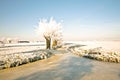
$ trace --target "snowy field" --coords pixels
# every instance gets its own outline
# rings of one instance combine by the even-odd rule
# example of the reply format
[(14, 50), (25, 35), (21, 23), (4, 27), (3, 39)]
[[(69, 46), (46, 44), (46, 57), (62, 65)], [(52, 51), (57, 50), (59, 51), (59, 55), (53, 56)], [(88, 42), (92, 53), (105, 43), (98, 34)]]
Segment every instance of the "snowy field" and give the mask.
[(76, 44), (84, 45), (80, 48), (88, 49), (97, 48), (97, 47), (101, 47), (107, 51), (120, 52), (120, 41), (66, 41), (66, 43), (75, 43), (68, 46), (74, 45), (78, 45)]
[(29, 43), (19, 44), (21, 43), (17, 44), (5, 44), (5, 45), (0, 47), (0, 69), (11, 68), (9, 67), (14, 67), (24, 64), (36, 61), (38, 60), (45, 59), (51, 56), (52, 55), (51, 52), (50, 52), (46, 50), (44, 50), (45, 48), (45, 43), (41, 42), (43, 43)]
[[(67, 41), (63, 42), (66, 43), (70, 44), (66, 46), (78, 45), (77, 44), (81, 45), (85, 45), (80, 48), (89, 49), (100, 47), (101, 47), (106, 50), (108, 51), (119, 52), (120, 52), (120, 41)], [(5, 44), (4, 47), (0, 47), (0, 55), (4, 55), (9, 54), (18, 53), (30, 51), (42, 49), (45, 49), (45, 42), (42, 42), (38, 43), (26, 43), (12, 44)]]
[[(65, 51), (67, 50), (60, 51), (62, 50), (58, 50), (53, 53), (57, 55), (54, 55), (47, 59), (37, 61), (29, 64), (23, 65), (19, 67), (11, 68), (3, 70), (0, 70), (0, 79), (3, 80), (39, 80), (37, 79), (42, 80), (120, 80), (120, 64), (112, 63), (105, 62), (88, 59), (74, 55), (69, 52)], [(113, 49), (114, 48), (118, 46), (119, 49), (119, 42), (114, 42), (111, 44), (110, 42), (91, 42), (89, 41), (85, 42), (81, 41), (79, 42), (68, 42), (66, 43), (66, 47), (73, 46), (78, 44), (83, 45), (87, 45), (90, 47), (85, 46), (81, 46), (81, 47), (88, 48), (98, 47), (102, 45), (107, 48), (113, 46), (112, 44), (115, 44), (114, 45)], [(27, 47), (29, 48), (31, 47), (31, 48), (35, 46), (37, 48), (35, 48), (33, 49), (38, 49), (42, 47), (42, 48), (46, 46), (36, 46), (35, 45), (33, 46), (27, 46), (23, 48), (23, 49)], [(29, 55), (27, 55), (29, 53), (26, 53), (26, 54), (27, 58), (31, 56)], [(21, 59), (24, 61), (24, 58)], [(108, 44), (110, 45), (112, 46), (108, 46)], [(25, 54), (24, 52), (23, 56)], [(37, 56), (36, 53), (35, 56)], [(93, 46), (94, 45), (95, 45), (97, 46)], [(21, 47), (23, 46), (18, 46)], [(13, 47), (8, 47), (11, 48)], [(34, 55), (33, 53), (32, 55)], [(18, 58), (17, 60), (19, 60)], [(99, 44), (96, 44), (97, 43)]]
[[(68, 42), (64, 42), (63, 49), (57, 50), (56, 51), (52, 50), (50, 52), (55, 54), (57, 55), (52, 55), (50, 58), (49, 56), (51, 55), (46, 52), (40, 52), (40, 49), (45, 49), (45, 43), (36, 43), (18, 44), (6, 44), (5, 47), (1, 47), (0, 50), (0, 56), (8, 54), (8, 56), (1, 58), (0, 58), (2, 63), (2, 59), (5, 63), (5, 65), (1, 64), (0, 68), (3, 69), (7, 68), (9, 69), (5, 70), (0, 70), (0, 78), (3, 80), (8, 80), (6, 79), (13, 80), (30, 80), (28, 79), (35, 80), (39, 79), (50, 80), (48, 79), (55, 80), (119, 80), (120, 78), (120, 64), (112, 63), (105, 62), (88, 59), (79, 56), (73, 55), (72, 51), (73, 53), (74, 51), (76, 55), (78, 49), (79, 52), (81, 50), (78, 48), (83, 48), (83, 50), (88, 49), (93, 49), (97, 47), (102, 47), (103, 49), (117, 51), (119, 52), (120, 50), (120, 42), (118, 41), (81, 41), (77, 42), (73, 41), (66, 41)], [(120, 62), (120, 56), (110, 55), (114, 60), (115, 56)], [(18, 67), (15, 66), (17, 66), (28, 63), (31, 63), (29, 62), (33, 62), (33, 63), (25, 65)], [(106, 57), (106, 55), (103, 56), (103, 53), (102, 55), (98, 55), (98, 60), (101, 56)], [(13, 53), (17, 53), (19, 54), (10, 55)], [(74, 48), (70, 48), (71, 46), (75, 46)], [(38, 50), (38, 52), (34, 52), (34, 50)], [(69, 52), (67, 49), (69, 49), (71, 50)], [(15, 67), (16, 68), (8, 68), (11, 67)], [(47, 59), (44, 57), (49, 57)], [(94, 55), (97, 56), (97, 55), (98, 54)], [(45, 60), (40, 60), (43, 59)]]
[(80, 56), (96, 60), (107, 62), (111, 62), (120, 63), (120, 42), (118, 41), (86, 41), (72, 42), (73, 41), (67, 43), (67, 47), (68, 51), (69, 51), (74, 54)]
[(45, 43), (43, 42), (39, 43), (25, 43), (11, 44), (5, 44), (5, 45), (0, 47), (0, 55), (12, 54), (17, 53), (26, 52), (35, 50), (44, 49), (45, 47)]

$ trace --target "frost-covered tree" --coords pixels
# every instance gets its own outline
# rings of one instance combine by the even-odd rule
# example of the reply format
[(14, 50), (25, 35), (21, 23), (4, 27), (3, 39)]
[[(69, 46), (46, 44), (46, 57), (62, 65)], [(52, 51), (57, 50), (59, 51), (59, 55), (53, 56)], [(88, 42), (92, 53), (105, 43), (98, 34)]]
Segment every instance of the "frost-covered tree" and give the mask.
[(49, 21), (45, 19), (40, 20), (38, 25), (37, 30), (36, 28), (37, 33), (42, 34), (46, 41), (46, 49), (51, 49), (51, 45), (52, 47), (52, 48), (56, 46), (60, 45), (61, 40), (60, 42), (61, 39), (62, 41), (62, 33), (61, 29), (62, 27), (61, 23), (58, 23), (52, 18), (51, 17)]
[(52, 48), (55, 49), (57, 47), (61, 46), (63, 40), (62, 39), (62, 32), (60, 30), (62, 29), (59, 29), (59, 31), (55, 31), (57, 32), (53, 35), (52, 40)]

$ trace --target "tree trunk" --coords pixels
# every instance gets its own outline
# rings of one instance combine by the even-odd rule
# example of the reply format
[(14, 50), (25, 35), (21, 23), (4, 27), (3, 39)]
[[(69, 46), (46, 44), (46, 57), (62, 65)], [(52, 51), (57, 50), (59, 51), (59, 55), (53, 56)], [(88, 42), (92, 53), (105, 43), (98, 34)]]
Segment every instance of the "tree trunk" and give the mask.
[(57, 45), (57, 40), (53, 40), (52, 48), (55, 49)]
[(51, 38), (49, 37), (45, 37), (46, 41), (46, 49), (51, 49)]

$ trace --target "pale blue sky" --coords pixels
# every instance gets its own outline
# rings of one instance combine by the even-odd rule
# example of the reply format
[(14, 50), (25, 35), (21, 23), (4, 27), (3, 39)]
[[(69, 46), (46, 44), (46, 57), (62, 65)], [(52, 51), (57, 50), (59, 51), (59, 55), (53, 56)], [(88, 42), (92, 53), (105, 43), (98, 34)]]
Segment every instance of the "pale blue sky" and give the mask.
[(38, 39), (34, 31), (35, 25), (36, 27), (38, 22), (40, 18), (45, 18), (49, 19), (50, 17), (54, 17), (58, 22), (62, 20), (64, 21), (63, 24), (63, 31), (64, 39), (67, 40), (120, 40), (120, 0), (0, 0), (0, 37), (18, 37), (26, 39)]

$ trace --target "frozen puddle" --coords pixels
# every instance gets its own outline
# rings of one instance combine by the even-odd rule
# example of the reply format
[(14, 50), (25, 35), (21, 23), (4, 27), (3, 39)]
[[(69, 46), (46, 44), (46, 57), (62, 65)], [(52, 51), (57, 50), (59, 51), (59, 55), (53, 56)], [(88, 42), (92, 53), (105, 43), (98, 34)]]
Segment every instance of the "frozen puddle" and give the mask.
[(113, 63), (103, 62), (98, 61), (84, 58), (76, 56), (70, 53), (66, 53), (64, 54), (57, 54), (48, 59), (44, 60), (37, 61), (32, 63), (28, 64), (13, 68), (2, 70), (0, 70), (0, 79), (3, 80), (119, 80), (120, 78), (120, 64)]

